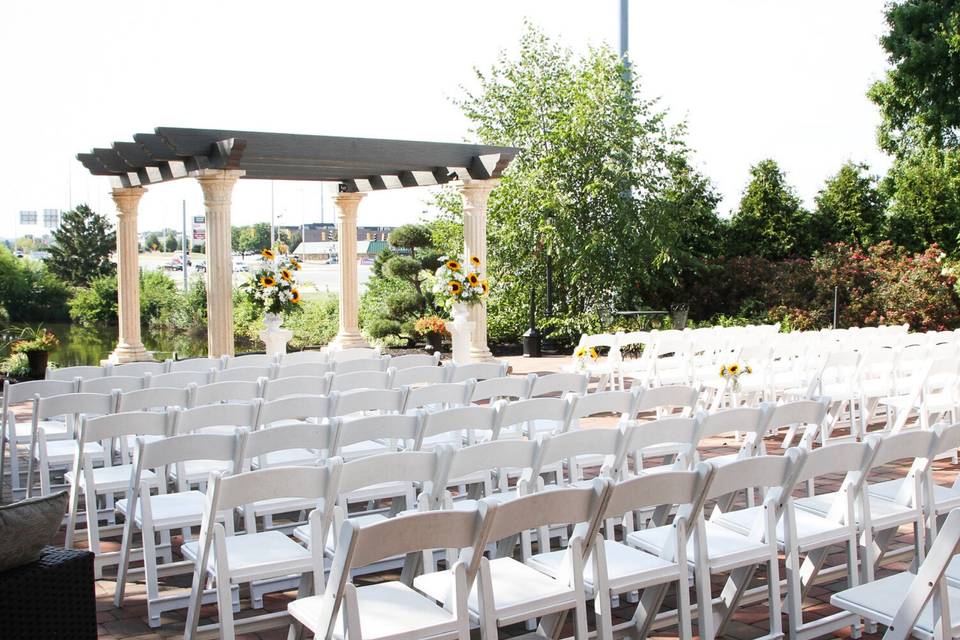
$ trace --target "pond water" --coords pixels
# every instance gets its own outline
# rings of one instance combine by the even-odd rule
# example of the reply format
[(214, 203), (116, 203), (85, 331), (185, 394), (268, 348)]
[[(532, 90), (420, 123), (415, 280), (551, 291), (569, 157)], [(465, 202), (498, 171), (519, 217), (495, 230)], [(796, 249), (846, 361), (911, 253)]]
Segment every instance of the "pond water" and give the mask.
[[(60, 341), (60, 347), (51, 353), (49, 361), (61, 367), (79, 365), (96, 365), (109, 356), (116, 346), (118, 332), (115, 324), (91, 328), (69, 324), (49, 323), (44, 325), (49, 330), (56, 334)], [(162, 360), (172, 357), (174, 352), (181, 358), (206, 355), (207, 351), (206, 331), (194, 334), (166, 332), (158, 333), (144, 329), (142, 337), (147, 350), (155, 352), (156, 360)], [(8, 328), (2, 331), (4, 342), (17, 336), (19, 332)], [(251, 345), (237, 341), (237, 352), (249, 350)]]

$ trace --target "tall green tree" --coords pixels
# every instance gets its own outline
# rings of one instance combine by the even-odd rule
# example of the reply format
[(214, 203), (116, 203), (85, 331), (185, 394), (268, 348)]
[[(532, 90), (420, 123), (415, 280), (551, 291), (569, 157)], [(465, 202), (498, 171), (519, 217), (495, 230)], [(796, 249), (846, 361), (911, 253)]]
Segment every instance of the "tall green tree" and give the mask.
[(529, 25), (521, 38), (518, 57), (502, 53), (489, 71), (476, 71), (477, 90), (467, 91), (457, 103), (471, 121), (476, 138), (482, 143), (520, 147), (521, 151), (491, 195), (488, 207), (490, 273), (492, 284), (490, 329), (492, 335), (516, 336), (524, 330), (531, 290), (539, 300), (538, 311), (542, 316), (546, 262), (552, 261), (558, 321), (557, 334), (576, 335), (609, 315), (610, 307), (643, 304), (647, 292), (666, 266), (679, 258), (678, 246), (683, 222), (667, 197), (679, 177), (690, 172), (683, 128), (669, 126), (655, 102), (641, 97), (638, 77), (626, 75), (622, 59), (608, 47), (595, 48), (578, 57)]
[(110, 260), (110, 255), (116, 246), (115, 232), (106, 217), (91, 210), (87, 204), (81, 204), (74, 209), (63, 214), (60, 227), (52, 232), (54, 241), (50, 248), (51, 256), (47, 263), (52, 272), (70, 285), (85, 286), (94, 278), (115, 273), (115, 266)]
[(779, 259), (809, 255), (814, 243), (811, 237), (810, 215), (804, 209), (794, 189), (788, 184), (784, 173), (773, 159), (765, 159), (750, 168), (751, 179), (743, 193), (738, 210), (734, 212), (730, 223), (729, 244), (732, 255), (757, 256), (769, 259)]
[(872, 86), (868, 95), (880, 108), (883, 121), (877, 133), (882, 148), (901, 156), (910, 153), (914, 148), (928, 146), (943, 149), (957, 146), (960, 129), (960, 0), (901, 0), (888, 4), (885, 16), (890, 30), (880, 40), (892, 66), (885, 78)]
[(815, 198), (816, 208), (813, 214), (814, 233), (821, 242), (842, 242), (860, 247), (867, 247), (885, 239), (886, 199), (879, 188), (879, 177), (870, 174), (868, 165), (846, 162), (836, 174), (828, 178), (824, 187)]
[(948, 253), (955, 256), (960, 252), (958, 237), (960, 233), (960, 150), (942, 152), (936, 149), (930, 148), (897, 160), (891, 169), (885, 184), (891, 200), (889, 214), (890, 239), (897, 244), (913, 252), (922, 252), (934, 242)]
[(161, 242), (159, 237), (156, 232), (149, 232), (145, 239), (144, 245), (146, 249), (152, 251), (158, 251), (161, 247)]
[(166, 252), (176, 252), (178, 249), (180, 244), (175, 233), (173, 232), (169, 232), (166, 237), (164, 243), (164, 247)]

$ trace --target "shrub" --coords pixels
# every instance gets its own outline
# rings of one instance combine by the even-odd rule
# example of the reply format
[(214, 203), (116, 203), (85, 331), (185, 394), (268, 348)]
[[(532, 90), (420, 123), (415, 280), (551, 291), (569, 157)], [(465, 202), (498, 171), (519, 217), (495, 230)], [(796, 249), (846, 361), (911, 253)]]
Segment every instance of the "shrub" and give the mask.
[(88, 287), (76, 288), (69, 302), (69, 310), (70, 318), (76, 323), (89, 327), (106, 324), (115, 324), (117, 320), (117, 278), (111, 275), (98, 277), (91, 280)]
[(336, 294), (322, 294), (318, 299), (305, 300), (301, 305), (301, 312), (285, 316), (285, 326), (295, 333), (289, 344), (291, 349), (302, 349), (307, 347), (328, 344), (336, 336), (339, 326), (339, 300)]
[(44, 263), (24, 258), (17, 258), (5, 247), (0, 247), (0, 305), (7, 320), (18, 322), (51, 322), (62, 321), (67, 318), (66, 305), (69, 293), (67, 287), (50, 272)]

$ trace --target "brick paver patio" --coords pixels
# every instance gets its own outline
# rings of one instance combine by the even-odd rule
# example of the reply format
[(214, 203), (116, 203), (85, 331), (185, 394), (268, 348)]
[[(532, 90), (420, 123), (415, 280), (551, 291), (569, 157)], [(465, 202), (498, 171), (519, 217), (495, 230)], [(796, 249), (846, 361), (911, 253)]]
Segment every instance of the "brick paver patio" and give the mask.
[[(113, 607), (115, 568), (106, 568), (104, 578), (96, 582), (99, 635), (105, 639), (152, 639), (182, 636), (186, 610), (173, 611), (163, 615), (161, 629), (152, 629), (147, 625), (146, 590), (143, 582), (132, 582), (127, 585), (125, 601), (122, 608)], [(727, 637), (746, 640), (768, 633), (768, 616), (766, 602), (758, 602), (739, 608), (727, 630)], [(828, 603), (832, 593), (846, 588), (845, 578), (812, 587), (804, 608), (808, 621), (837, 611)], [(509, 358), (514, 374), (557, 372), (570, 359), (554, 357), (531, 359)], [(957, 470), (949, 458), (934, 463), (934, 480), (943, 485), (952, 484)], [(282, 611), (295, 596), (295, 592), (265, 595), (264, 606), (267, 611)], [(734, 452), (738, 445), (731, 439), (712, 439), (705, 451), (706, 457)], [(189, 588), (189, 575), (161, 579), (162, 591), (167, 592)], [(238, 638), (250, 639), (255, 638), (278, 640), (287, 638), (287, 628), (239, 636)], [(677, 629), (673, 627), (657, 630), (650, 638), (677, 638)], [(907, 560), (889, 563), (878, 573), (882, 576), (891, 571), (906, 569)], [(203, 608), (201, 624), (212, 622), (216, 615), (215, 604)], [(522, 624), (503, 630), (503, 638), (521, 635), (526, 632)], [(264, 613), (250, 609), (248, 600), (245, 596), (241, 601), (243, 609), (237, 618)], [(904, 529), (896, 540), (903, 545), (912, 544), (913, 532)], [(633, 604), (626, 603), (614, 612), (628, 618), (633, 613)], [(768, 450), (774, 454), (780, 453), (779, 438), (768, 438)], [(840, 477), (829, 479), (819, 490), (831, 490), (839, 486)], [(584, 421), (584, 427), (601, 427), (611, 424), (611, 420)], [(106, 551), (119, 550), (118, 540), (107, 540), (102, 543)], [(9, 478), (4, 478), (3, 493), (9, 500), (10, 490)], [(904, 470), (891, 468), (889, 474), (890, 478), (902, 476)], [(358, 580), (359, 584), (391, 576), (381, 575)], [(177, 556), (182, 539), (174, 535), (173, 544)], [(833, 635), (833, 637), (850, 637), (848, 629)], [(14, 407), (21, 414), (27, 411), (26, 406)], [(881, 636), (864, 633), (863, 638), (877, 638)], [(723, 582), (720, 578), (715, 585), (715, 594)], [(758, 572), (759, 584), (763, 584), (763, 572)], [(672, 593), (665, 606), (672, 606)], [(785, 575), (781, 557), (781, 578)], [(836, 561), (842, 563), (842, 554), (838, 554)], [(86, 541), (80, 541), (76, 546), (83, 547)], [(19, 455), (27, 455), (24, 448)], [(62, 544), (62, 537), (55, 543)]]

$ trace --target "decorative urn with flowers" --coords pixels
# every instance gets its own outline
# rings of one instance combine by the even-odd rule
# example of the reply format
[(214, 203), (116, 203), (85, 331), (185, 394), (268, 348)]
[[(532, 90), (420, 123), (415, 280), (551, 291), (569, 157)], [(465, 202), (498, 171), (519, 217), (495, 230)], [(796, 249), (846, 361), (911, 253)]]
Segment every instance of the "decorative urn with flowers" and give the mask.
[(39, 326), (35, 328), (24, 327), (17, 338), (9, 343), (11, 354), (25, 354), (29, 364), (29, 374), (32, 379), (41, 379), (45, 378), (49, 357), (49, 353), (58, 347), (60, 343), (56, 335), (43, 327)]
[(444, 336), (449, 334), (444, 320), (438, 316), (432, 315), (418, 319), (414, 326), (414, 330), (425, 339), (425, 347), (428, 352), (433, 353), (441, 350)]
[(470, 307), (483, 301), (489, 293), (489, 283), (483, 276), (481, 261), (476, 256), (453, 258), (442, 256), (442, 263), (435, 273), (436, 281), (433, 288), (435, 299), (451, 314), (453, 321), (447, 323), (447, 328), (451, 335), (452, 341), (453, 361), (458, 364), (464, 364), (470, 361), (469, 351), (470, 337), (474, 324), (468, 320)]
[(286, 344), (292, 337), (292, 331), (282, 329), (282, 314), (298, 310), (302, 298), (295, 281), (295, 273), (301, 269), (302, 265), (296, 256), (288, 256), (285, 245), (280, 244), (276, 250), (264, 249), (261, 253), (259, 264), (246, 282), (240, 286), (254, 307), (263, 312), (265, 329), (259, 334), (265, 344), (267, 353), (273, 355), (286, 352)]

